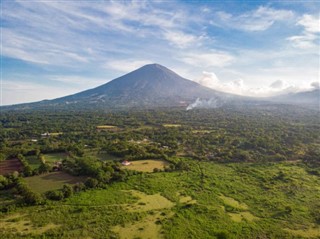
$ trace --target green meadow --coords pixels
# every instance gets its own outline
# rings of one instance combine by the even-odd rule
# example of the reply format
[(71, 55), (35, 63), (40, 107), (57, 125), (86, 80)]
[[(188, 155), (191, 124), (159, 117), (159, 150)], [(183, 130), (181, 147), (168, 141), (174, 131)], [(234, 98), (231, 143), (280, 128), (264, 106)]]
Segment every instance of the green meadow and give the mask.
[[(9, 214), (2, 214), (3, 227), (0, 233), (1, 238), (141, 238), (315, 238), (320, 238), (319, 216), (320, 202), (320, 177), (307, 173), (305, 164), (279, 163), (257, 164), (252, 163), (236, 164), (223, 164), (188, 161), (191, 167), (190, 171), (170, 172), (132, 175), (126, 182), (120, 182), (109, 185), (106, 189), (89, 190), (75, 194), (71, 197), (59, 202), (51, 202), (42, 206), (34, 206), (17, 209)], [(33, 231), (21, 229), (25, 223), (37, 229)], [(19, 215), (14, 220), (10, 219), (10, 215)], [(35, 185), (29, 184), (35, 190), (40, 191)]]

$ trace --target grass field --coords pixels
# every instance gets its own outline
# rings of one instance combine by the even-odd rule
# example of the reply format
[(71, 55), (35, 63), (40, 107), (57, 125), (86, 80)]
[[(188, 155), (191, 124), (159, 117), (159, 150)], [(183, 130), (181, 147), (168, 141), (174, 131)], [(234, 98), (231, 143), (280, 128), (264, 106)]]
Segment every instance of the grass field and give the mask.
[(46, 163), (54, 163), (58, 161), (61, 161), (67, 157), (67, 154), (65, 153), (52, 153), (48, 154), (44, 154), (44, 158)]
[(39, 226), (35, 226), (28, 218), (26, 214), (21, 214), (17, 213), (0, 219), (0, 229), (2, 230), (6, 229), (18, 234), (22, 236), (30, 234), (37, 235), (43, 234), (45, 232), (51, 229), (52, 229), (56, 228), (60, 226), (52, 223), (48, 223), (47, 225)]
[(183, 125), (179, 124), (163, 124), (163, 126), (169, 128), (180, 127)]
[(26, 156), (26, 159), (30, 166), (32, 170), (37, 169), (35, 168), (40, 168), (38, 167), (42, 164), (41, 163), (37, 156), (33, 155), (31, 156)]
[(112, 129), (117, 128), (117, 126), (109, 125), (100, 125), (95, 127), (98, 129)]
[(24, 178), (24, 179), (29, 187), (34, 191), (39, 193), (43, 193), (47, 191), (52, 190), (60, 189), (65, 184), (74, 184), (78, 182), (82, 182), (86, 179), (83, 177), (76, 177), (63, 172), (54, 172), (52, 173), (44, 174), (37, 176), (30, 177)]
[(144, 172), (154, 172), (152, 171), (156, 168), (160, 169), (164, 169), (165, 166), (169, 163), (163, 160), (153, 160), (149, 159), (151, 160), (145, 160), (131, 161), (131, 165), (125, 166), (121, 166), (126, 169), (139, 171)]
[(201, 172), (197, 163), (190, 161), (191, 171), (165, 172), (150, 174), (133, 175), (127, 181), (110, 184), (107, 189), (89, 190), (76, 194), (64, 201), (52, 202), (48, 205), (19, 208), (12, 213), (3, 214), (3, 219), (15, 214), (26, 215), (18, 219), (10, 219), (20, 221), (28, 219), (30, 224), (37, 228), (53, 225), (57, 226), (36, 235), (28, 231), (22, 235), (11, 225), (0, 230), (0, 238), (143, 238), (168, 238), (172, 239), (191, 238), (229, 238), (233, 239), (266, 238), (282, 238), (287, 239), (320, 238), (320, 225), (318, 220), (320, 204), (319, 198), (320, 192), (320, 177), (307, 173), (305, 165), (299, 164), (280, 163), (250, 164), (220, 164), (204, 162), (200, 162)]

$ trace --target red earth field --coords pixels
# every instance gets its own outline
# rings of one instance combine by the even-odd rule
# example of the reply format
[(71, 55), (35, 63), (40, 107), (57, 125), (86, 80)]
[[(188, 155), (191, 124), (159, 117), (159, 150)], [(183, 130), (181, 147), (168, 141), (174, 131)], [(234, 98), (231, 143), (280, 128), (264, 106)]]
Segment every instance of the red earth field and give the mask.
[(0, 161), (0, 173), (1, 175), (5, 175), (15, 172), (13, 171), (18, 171), (18, 172), (22, 171), (23, 167), (22, 163), (17, 159), (16, 158), (8, 160)]

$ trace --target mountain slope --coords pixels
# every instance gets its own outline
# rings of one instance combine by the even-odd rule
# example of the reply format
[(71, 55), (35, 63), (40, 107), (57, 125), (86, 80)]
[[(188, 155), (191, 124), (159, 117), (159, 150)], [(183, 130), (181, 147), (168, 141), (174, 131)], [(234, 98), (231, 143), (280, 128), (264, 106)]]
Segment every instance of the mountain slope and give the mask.
[(192, 81), (183, 78), (167, 68), (158, 64), (150, 64), (142, 67), (136, 70), (98, 87), (72, 95), (52, 100), (46, 100), (29, 104), (17, 105), (16, 108), (44, 108), (54, 106), (56, 109), (60, 107), (85, 108), (108, 108), (131, 107), (150, 107), (186, 105), (193, 102), (198, 98), (202, 98), (206, 99), (215, 98), (222, 100), (236, 98), (242, 98), (229, 94), (220, 92), (210, 89)]
[(95, 103), (110, 103), (122, 105), (151, 105), (155, 104), (160, 105), (170, 103), (170, 104), (185, 100), (189, 101), (194, 100), (198, 97), (203, 98), (209, 98), (218, 95), (222, 95), (224, 94), (202, 86), (196, 83), (181, 77), (172, 71), (165, 67), (157, 64), (151, 64), (142, 67), (121, 77), (115, 79), (101, 86), (74, 95), (61, 98), (55, 101), (66, 101), (70, 103), (74, 103), (85, 100), (86, 102)]

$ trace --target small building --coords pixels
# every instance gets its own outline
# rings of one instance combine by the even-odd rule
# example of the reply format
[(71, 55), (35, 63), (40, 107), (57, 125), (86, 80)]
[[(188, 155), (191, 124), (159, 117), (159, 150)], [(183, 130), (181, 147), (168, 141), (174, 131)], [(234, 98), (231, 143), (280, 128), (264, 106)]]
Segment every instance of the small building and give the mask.
[(41, 137), (49, 137), (50, 135), (50, 133), (48, 132), (44, 133), (43, 134), (42, 132)]
[(123, 166), (127, 166), (131, 165), (131, 162), (130, 162), (126, 160), (125, 159), (122, 163)]
[(53, 166), (53, 170), (56, 171), (61, 171), (62, 167), (62, 162), (60, 161), (56, 162), (55, 162)]

